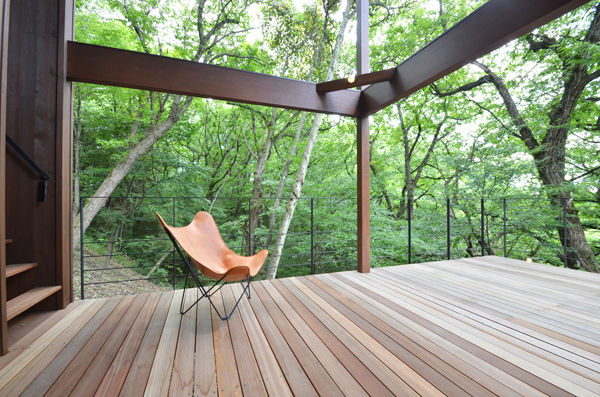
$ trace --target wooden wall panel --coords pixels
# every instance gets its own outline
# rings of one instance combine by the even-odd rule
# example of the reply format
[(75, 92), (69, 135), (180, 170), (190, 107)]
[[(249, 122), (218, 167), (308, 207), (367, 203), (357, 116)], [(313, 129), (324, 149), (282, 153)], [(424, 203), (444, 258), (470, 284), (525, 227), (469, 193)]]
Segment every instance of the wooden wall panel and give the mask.
[(8, 38), (8, 27), (10, 7), (10, 0), (2, 0), (0, 11), (0, 323), (0, 356), (7, 352), (6, 296), (6, 247), (5, 218), (6, 214), (5, 207), (5, 173), (6, 143), (5, 139), (6, 131), (6, 114), (7, 60)]
[(32, 287), (67, 284), (63, 294), (49, 298), (40, 308), (47, 309), (63, 307), (71, 300), (70, 287), (70, 256), (71, 138), (70, 134), (71, 114), (71, 86), (64, 80), (66, 40), (72, 38), (72, 0), (21, 0), (12, 4), (11, 15), (8, 69), (7, 133), (51, 178), (48, 184), (46, 202), (39, 202), (39, 176), (9, 148), (6, 158), (7, 164), (7, 214), (6, 221), (7, 233), (14, 241), (8, 253), (8, 263), (36, 262), (40, 265), (11, 285), (12, 293), (22, 292)]

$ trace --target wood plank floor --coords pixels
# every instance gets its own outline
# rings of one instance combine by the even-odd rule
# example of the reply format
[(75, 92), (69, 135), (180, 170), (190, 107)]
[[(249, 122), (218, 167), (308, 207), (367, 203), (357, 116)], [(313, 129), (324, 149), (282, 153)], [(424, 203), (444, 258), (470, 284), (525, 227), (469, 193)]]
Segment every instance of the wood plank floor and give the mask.
[[(347, 272), (252, 283), (252, 299), (244, 299), (230, 321), (220, 321), (205, 300), (184, 316), (178, 314), (182, 291), (81, 301), (46, 317), (34, 330), (14, 343), (9, 354), (0, 358), (0, 395), (5, 396), (193, 396), (389, 396), (472, 395), (585, 396), (600, 395), (600, 275), (574, 271), (496, 257), (484, 257), (374, 269), (370, 274)], [(219, 310), (231, 308), (241, 289), (236, 285), (224, 287), (214, 301)], [(197, 291), (188, 289), (187, 304), (193, 302)]]

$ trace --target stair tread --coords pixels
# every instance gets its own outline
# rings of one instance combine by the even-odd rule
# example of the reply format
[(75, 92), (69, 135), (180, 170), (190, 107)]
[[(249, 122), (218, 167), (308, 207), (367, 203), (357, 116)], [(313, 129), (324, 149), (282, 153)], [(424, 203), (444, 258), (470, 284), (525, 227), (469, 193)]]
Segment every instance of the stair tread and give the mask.
[(10, 264), (6, 266), (6, 278), (8, 278), (25, 271), (33, 268), (37, 266), (37, 263), (21, 263), (19, 264)]
[(5, 239), (5, 243), (6, 245), (14, 243), (13, 242), (13, 240), (11, 239)]
[(47, 286), (45, 287), (36, 287), (12, 299), (7, 302), (7, 320), (10, 320), (51, 295), (61, 290), (61, 286)]

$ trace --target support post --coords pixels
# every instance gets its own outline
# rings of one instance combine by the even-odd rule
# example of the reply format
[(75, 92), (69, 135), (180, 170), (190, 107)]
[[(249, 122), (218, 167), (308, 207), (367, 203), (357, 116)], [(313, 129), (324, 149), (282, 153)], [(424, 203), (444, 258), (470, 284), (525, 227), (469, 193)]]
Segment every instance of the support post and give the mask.
[(247, 247), (248, 251), (247, 255), (250, 256), (252, 255), (252, 251), (251, 236), (252, 232), (251, 225), (252, 219), (251, 221), (252, 213), (251, 215), (252, 205), (252, 198), (251, 196), (248, 200), (248, 240)]
[(310, 242), (310, 247), (311, 253), (310, 251), (311, 259), (311, 274), (315, 275), (316, 271), (314, 259), (314, 198), (311, 198), (310, 201), (311, 220), (310, 225), (311, 229)]
[(503, 249), (504, 257), (507, 257), (507, 202), (506, 198), (503, 198)]
[(358, 133), (357, 158), (358, 156), (357, 177), (357, 208), (358, 212), (357, 217), (358, 228), (357, 243), (358, 266), (357, 270), (361, 273), (368, 273), (370, 270), (370, 188), (369, 147), (369, 125), (368, 118), (358, 119), (357, 125)]
[(485, 200), (482, 196), (481, 201), (481, 256), (485, 256)]
[[(175, 266), (176, 262), (175, 257), (175, 250), (173, 254), (171, 274), (173, 289), (177, 288), (176, 287), (175, 282)], [(176, 219), (176, 199), (174, 196), (172, 199), (172, 225), (175, 225)]]
[(451, 231), (450, 218), (450, 198), (446, 198), (446, 207), (447, 211), (446, 218), (446, 224), (447, 228), (446, 232), (447, 242), (447, 260), (451, 260), (451, 239), (450, 235)]
[(84, 221), (83, 222), (84, 217), (83, 208), (84, 210), (84, 200), (81, 196), (79, 202), (80, 225), (79, 229), (80, 237), (79, 235), (80, 241), (80, 275), (81, 279), (80, 283), (81, 291), (81, 300), (85, 300), (84, 285), (85, 287), (84, 270), (84, 257), (85, 259), (84, 250), (84, 229), (83, 227)]
[(563, 224), (563, 258), (564, 268), (568, 268), (567, 246), (568, 242), (567, 235), (567, 203), (566, 198), (562, 198), (562, 202)]
[[(368, 273), (370, 270), (370, 161), (369, 138), (369, 122), (368, 117), (360, 118), (357, 118), (357, 271), (361, 273)], [(369, 71), (369, 0), (357, 0), (357, 74), (363, 74)]]
[(407, 198), (407, 211), (408, 231), (408, 264), (412, 264), (412, 224), (413, 200), (409, 198), (408, 200)]

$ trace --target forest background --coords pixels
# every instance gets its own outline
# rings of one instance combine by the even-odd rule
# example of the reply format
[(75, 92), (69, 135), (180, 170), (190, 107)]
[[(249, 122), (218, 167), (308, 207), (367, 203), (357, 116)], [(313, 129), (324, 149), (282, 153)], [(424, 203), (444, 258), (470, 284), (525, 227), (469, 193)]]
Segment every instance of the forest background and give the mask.
[[(478, 255), (502, 255), (591, 271), (600, 271), (600, 2), (592, 2), (510, 43), (371, 117), (371, 263), (374, 267)], [(356, 125), (354, 119), (119, 88), (76, 83), (74, 87), (74, 257), (85, 273), (86, 284), (120, 281), (101, 276), (105, 271), (126, 268), (158, 285), (181, 284), (182, 268), (155, 217), (155, 210), (178, 227), (187, 224), (200, 209), (212, 212), (229, 247), (244, 254), (266, 247), (271, 251), (261, 278), (356, 269)], [(86, 42), (316, 82), (352, 75), (356, 67), (356, 21), (354, 1), (113, 0), (77, 0), (76, 40)], [(388, 0), (370, 2), (371, 71), (396, 66), (485, 2), (481, 0)]]

